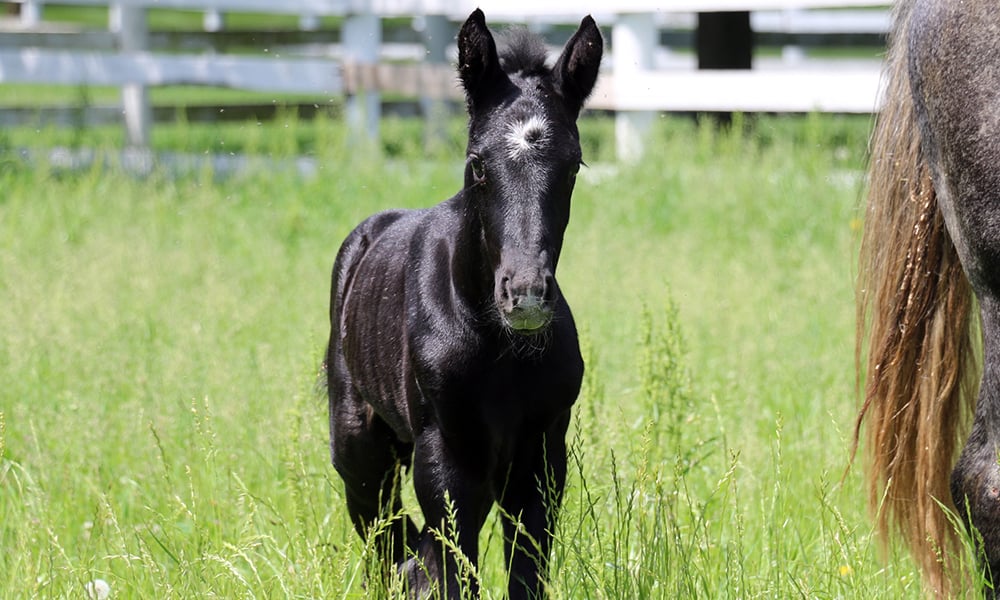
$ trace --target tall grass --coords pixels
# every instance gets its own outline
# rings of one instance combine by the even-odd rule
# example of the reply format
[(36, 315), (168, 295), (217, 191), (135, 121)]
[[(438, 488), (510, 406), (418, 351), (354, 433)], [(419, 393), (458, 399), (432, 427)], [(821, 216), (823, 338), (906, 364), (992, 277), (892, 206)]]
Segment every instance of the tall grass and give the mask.
[[(419, 132), (406, 122), (390, 123), (385, 152), (358, 152), (337, 123), (288, 121), (236, 136), (242, 149), (277, 158), (309, 152), (321, 167), (314, 178), (276, 167), (221, 179), (206, 171), (178, 178), (156, 173), (138, 178), (103, 166), (71, 172), (9, 158), (0, 159), (0, 551), (0, 597), (84, 597), (86, 583), (103, 578), (115, 597), (394, 597), (401, 586), (379, 589), (373, 545), (355, 535), (346, 514), (340, 482), (329, 464), (325, 404), (314, 386), (326, 336), (330, 265), (341, 239), (364, 215), (389, 206), (425, 206), (450, 196), (461, 182), (461, 124), (455, 125), (455, 143), (431, 161), (420, 155)], [(570, 475), (553, 553), (550, 591), (555, 598), (792, 597), (918, 597), (915, 567), (892, 551), (879, 557), (855, 472), (843, 479), (853, 408), (851, 270), (867, 120), (814, 116), (805, 118), (738, 120), (729, 132), (677, 118), (660, 122), (645, 161), (630, 166), (607, 163), (610, 127), (601, 121), (583, 123), (588, 169), (581, 175), (558, 277), (580, 324), (588, 370), (570, 431)], [(502, 597), (505, 584), (498, 517), (482, 533), (483, 562), (473, 573), (488, 598)], [(181, 141), (191, 131), (182, 126), (168, 134)]]

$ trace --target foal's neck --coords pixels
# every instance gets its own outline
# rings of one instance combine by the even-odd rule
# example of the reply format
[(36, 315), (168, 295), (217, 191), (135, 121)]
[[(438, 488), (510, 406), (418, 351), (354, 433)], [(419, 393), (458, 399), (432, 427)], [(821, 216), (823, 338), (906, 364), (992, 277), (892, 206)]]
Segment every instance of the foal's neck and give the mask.
[(484, 246), (481, 221), (475, 206), (470, 202), (463, 189), (451, 201), (458, 220), (458, 230), (452, 250), (451, 276), (456, 290), (462, 298), (477, 311), (493, 303), (493, 271), (490, 267), (487, 252)]

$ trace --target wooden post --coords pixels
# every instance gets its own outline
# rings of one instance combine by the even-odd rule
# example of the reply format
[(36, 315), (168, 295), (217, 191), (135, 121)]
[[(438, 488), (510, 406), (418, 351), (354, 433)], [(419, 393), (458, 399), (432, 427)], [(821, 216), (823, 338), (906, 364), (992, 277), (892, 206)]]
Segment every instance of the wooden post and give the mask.
[(212, 9), (204, 12), (203, 17), (203, 29), (207, 32), (218, 32), (223, 30), (224, 26), (224, 16), (222, 12), (216, 9)]
[[(127, 145), (134, 148), (148, 148), (150, 139), (150, 131), (152, 116), (147, 87), (141, 83), (130, 83), (122, 86), (122, 102), (126, 133)], [(148, 27), (146, 17), (146, 8), (130, 4), (113, 4), (109, 13), (110, 29), (118, 34), (121, 52), (125, 54), (142, 52), (148, 50)]]
[(372, 11), (370, 3), (366, 3), (365, 9), (344, 19), (342, 34), (343, 52), (346, 70), (350, 73), (347, 94), (345, 111), (348, 124), (354, 138), (375, 142), (379, 134), (380, 106), (381, 99), (378, 91), (370, 88), (375, 81), (374, 69), (378, 62), (382, 36), (380, 19)]
[[(620, 14), (612, 27), (613, 71), (616, 82), (627, 83), (629, 76), (653, 69), (653, 55), (658, 43), (656, 24), (652, 14)], [(656, 113), (651, 111), (618, 111), (615, 116), (616, 152), (619, 160), (630, 161), (638, 160), (644, 153), (646, 140), (650, 132)]]
[(750, 12), (725, 12), (699, 13), (696, 35), (696, 45), (699, 69), (748, 69), (752, 68), (753, 36), (750, 21)]
[(301, 14), (299, 20), (299, 29), (303, 31), (315, 31), (319, 30), (321, 25), (320, 18), (314, 14)]
[(40, 23), (42, 19), (42, 2), (35, 0), (24, 0), (20, 6), (20, 26), (27, 28), (37, 27)]
[[(444, 15), (425, 15), (414, 20), (415, 27), (419, 29), (426, 53), (424, 61), (430, 65), (443, 65), (447, 63), (446, 49), (454, 35), (448, 20)], [(446, 122), (448, 109), (446, 100), (433, 94), (421, 97), (420, 103), (425, 125), (425, 131), (424, 140), (425, 148), (430, 149), (440, 144), (446, 138)]]
[[(698, 58), (698, 68), (709, 70), (752, 69), (753, 35), (750, 22), (750, 12), (719, 12), (698, 14), (695, 44)], [(725, 112), (716, 114), (717, 123), (728, 126), (732, 121), (732, 113)]]

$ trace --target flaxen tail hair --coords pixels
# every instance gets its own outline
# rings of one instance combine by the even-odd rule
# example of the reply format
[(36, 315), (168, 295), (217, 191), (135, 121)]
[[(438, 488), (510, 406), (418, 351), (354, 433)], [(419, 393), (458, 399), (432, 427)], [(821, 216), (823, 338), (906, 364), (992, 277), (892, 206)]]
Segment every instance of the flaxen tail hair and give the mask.
[(904, 539), (921, 568), (927, 590), (937, 595), (948, 596), (961, 585), (957, 557), (961, 550), (960, 538), (945, 509), (954, 510), (949, 487), (950, 474), (960, 443), (964, 442), (978, 379), (972, 341), (973, 295), (943, 221), (921, 145), (907, 67), (905, 34), (910, 2), (900, 2), (896, 14), (885, 74), (887, 87), (884, 105), (876, 123), (870, 147), (869, 188), (859, 263), (857, 302), (856, 360), (863, 397), (855, 432), (855, 450), (861, 440), (863, 424), (869, 498), (883, 540), (896, 533)]

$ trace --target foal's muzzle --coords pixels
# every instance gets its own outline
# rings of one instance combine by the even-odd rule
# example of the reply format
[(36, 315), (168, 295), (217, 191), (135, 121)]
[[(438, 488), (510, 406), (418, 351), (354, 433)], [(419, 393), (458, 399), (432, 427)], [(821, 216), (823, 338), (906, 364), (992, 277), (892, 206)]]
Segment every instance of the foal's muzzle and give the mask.
[(497, 291), (498, 307), (504, 325), (519, 333), (528, 334), (542, 331), (552, 321), (557, 292), (555, 281), (550, 272), (543, 272), (529, 278), (514, 276), (505, 276), (498, 282)]

